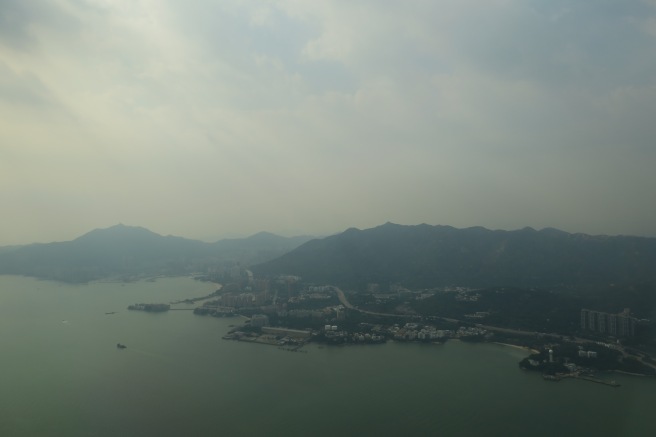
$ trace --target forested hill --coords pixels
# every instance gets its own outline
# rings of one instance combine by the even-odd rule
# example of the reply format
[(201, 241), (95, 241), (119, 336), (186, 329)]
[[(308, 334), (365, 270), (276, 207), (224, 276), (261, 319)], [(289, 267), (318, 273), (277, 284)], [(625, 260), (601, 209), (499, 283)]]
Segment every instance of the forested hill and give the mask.
[(141, 227), (118, 225), (105, 229), (96, 229), (72, 241), (3, 248), (0, 252), (0, 274), (17, 274), (70, 282), (82, 282), (113, 277), (126, 278), (162, 274), (172, 275), (193, 273), (216, 267), (225, 262), (235, 262), (245, 266), (275, 258), (307, 241), (311, 237), (283, 237), (263, 232), (247, 238), (226, 239), (211, 243), (171, 236), (163, 236)]
[(536, 230), (529, 228), (513, 231), (494, 231), (479, 227), (460, 229), (447, 226), (433, 226), (427, 225), (405, 226), (388, 223), (381, 226), (365, 230), (349, 229), (340, 234), (308, 242), (279, 258), (253, 267), (254, 273), (262, 275), (287, 274), (302, 276), (307, 281), (357, 286), (372, 282), (381, 284), (398, 283), (409, 286), (467, 285), (472, 286), (512, 285), (519, 286), (603, 285), (611, 283), (642, 283), (656, 280), (656, 238), (617, 236), (596, 236), (568, 233), (554, 229)]

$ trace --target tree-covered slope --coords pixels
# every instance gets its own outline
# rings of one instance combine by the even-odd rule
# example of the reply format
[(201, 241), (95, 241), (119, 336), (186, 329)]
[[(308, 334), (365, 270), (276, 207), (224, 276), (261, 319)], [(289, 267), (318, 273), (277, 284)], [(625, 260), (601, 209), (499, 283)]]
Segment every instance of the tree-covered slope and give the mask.
[(299, 237), (289, 238), (263, 233), (246, 238), (225, 240), (209, 243), (172, 236), (163, 236), (140, 227), (119, 225), (104, 229), (96, 229), (72, 241), (14, 247), (0, 251), (0, 274), (17, 274), (71, 282), (81, 282), (112, 277), (130, 277), (163, 274), (171, 275), (186, 274), (217, 266), (221, 263), (230, 261), (246, 265), (275, 258), (306, 241), (310, 237)]
[(350, 229), (340, 234), (318, 240), (313, 240), (274, 260), (253, 267), (257, 274), (291, 274), (301, 276), (310, 281), (357, 285), (373, 282), (380, 283), (398, 283), (415, 286), (458, 285), (484, 286), (501, 285), (532, 286), (584, 285), (653, 281), (656, 277), (656, 238), (572, 234), (552, 229), (536, 230), (529, 228), (513, 231), (493, 231), (478, 227), (463, 229), (429, 225), (405, 226), (388, 223), (378, 227), (364, 230)]

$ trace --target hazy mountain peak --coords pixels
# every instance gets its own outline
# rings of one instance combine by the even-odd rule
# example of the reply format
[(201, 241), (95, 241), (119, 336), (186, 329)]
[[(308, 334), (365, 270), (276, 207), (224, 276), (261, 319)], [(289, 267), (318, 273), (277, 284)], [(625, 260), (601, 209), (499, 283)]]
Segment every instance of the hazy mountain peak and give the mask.
[(142, 237), (162, 237), (162, 236), (147, 229), (142, 227), (133, 226), (129, 226), (119, 223), (119, 224), (106, 228), (101, 228), (95, 229), (75, 239), (74, 241), (82, 241), (94, 239), (130, 237), (131, 238), (139, 236)]
[(183, 275), (208, 269), (213, 270), (222, 263), (247, 265), (275, 258), (307, 241), (310, 237), (297, 237), (287, 238), (264, 232), (247, 239), (223, 240), (216, 243), (208, 243), (176, 236), (163, 236), (142, 227), (125, 225), (120, 223), (111, 227), (93, 230), (71, 241), (39, 244), (0, 251), (0, 274), (19, 274), (75, 282), (82, 282), (109, 277), (134, 277), (166, 274)]
[(256, 233), (246, 238), (246, 239), (251, 240), (265, 240), (278, 239), (285, 238), (270, 232), (265, 231), (261, 231), (261, 232)]

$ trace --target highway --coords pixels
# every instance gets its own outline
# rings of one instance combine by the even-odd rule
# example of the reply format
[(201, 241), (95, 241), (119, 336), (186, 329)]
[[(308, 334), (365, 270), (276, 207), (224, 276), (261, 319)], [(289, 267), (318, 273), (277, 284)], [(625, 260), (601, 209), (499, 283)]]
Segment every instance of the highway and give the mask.
[[(474, 326), (491, 331), (526, 336), (531, 336), (540, 335), (549, 337), (560, 340), (563, 337), (567, 337), (568, 341), (582, 344), (587, 343), (594, 342), (593, 340), (577, 337), (569, 336), (553, 333), (541, 333), (533, 331), (498, 327), (489, 325), (477, 324)], [(421, 316), (412, 316), (396, 314), (381, 313), (358, 309), (351, 304), (346, 297), (343, 291), (337, 287), (333, 286), (340, 302), (346, 308), (358, 311), (365, 314), (375, 315), (388, 317), (409, 318), (414, 317), (416, 318)], [(625, 356), (633, 356), (644, 364), (656, 369), (656, 367), (650, 363), (645, 362), (641, 356), (636, 356), (628, 354), (619, 344), (617, 350)], [(462, 320), (437, 316), (431, 317), (453, 323), (462, 323)]]

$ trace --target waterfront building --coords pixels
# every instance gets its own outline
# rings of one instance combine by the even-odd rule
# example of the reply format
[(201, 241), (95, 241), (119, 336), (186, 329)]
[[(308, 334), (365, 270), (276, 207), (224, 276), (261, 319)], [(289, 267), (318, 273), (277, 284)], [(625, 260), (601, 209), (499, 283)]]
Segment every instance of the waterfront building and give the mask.
[(616, 336), (618, 335), (617, 330), (617, 315), (615, 314), (610, 314), (609, 317), (609, 334), (612, 336)]
[(588, 329), (592, 331), (596, 331), (597, 323), (598, 312), (594, 311), (590, 311), (589, 313), (588, 322)]
[(252, 327), (264, 327), (269, 325), (269, 319), (267, 315), (261, 314), (256, 314), (251, 317), (251, 319), (250, 323)]
[(630, 309), (626, 308), (620, 314), (614, 314), (586, 309), (581, 309), (580, 321), (581, 329), (584, 330), (606, 334), (617, 337), (631, 337), (635, 336), (635, 331), (637, 320), (630, 315)]
[(592, 351), (580, 350), (578, 352), (578, 356), (584, 358), (597, 358), (597, 356), (598, 356), (596, 351)]
[(266, 334), (270, 334), (280, 336), (286, 336), (294, 338), (308, 338), (311, 336), (311, 332), (306, 330), (299, 330), (283, 328), (269, 327), (263, 327), (262, 332)]
[(622, 313), (617, 315), (618, 331), (619, 336), (627, 336), (631, 337), (635, 335), (635, 328), (637, 323), (636, 319), (630, 316), (630, 309), (625, 308)]
[(607, 322), (608, 318), (608, 314), (599, 312), (597, 314), (597, 328), (598, 332), (602, 333), (606, 333)]

